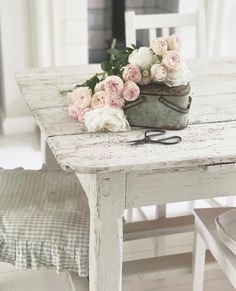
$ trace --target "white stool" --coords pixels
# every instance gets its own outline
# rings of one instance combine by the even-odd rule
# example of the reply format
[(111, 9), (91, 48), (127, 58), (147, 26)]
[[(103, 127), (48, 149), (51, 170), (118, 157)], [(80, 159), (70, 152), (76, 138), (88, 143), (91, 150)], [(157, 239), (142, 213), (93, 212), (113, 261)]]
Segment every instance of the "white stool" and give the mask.
[(204, 276), (205, 256), (206, 246), (210, 250), (212, 254), (234, 287), (236, 289), (236, 257), (226, 246), (220, 239), (218, 235), (215, 221), (216, 217), (225, 212), (234, 208), (226, 208), (220, 207), (222, 208), (200, 209), (194, 209), (195, 219), (195, 242), (194, 246), (193, 267), (193, 291), (202, 291), (204, 283)]

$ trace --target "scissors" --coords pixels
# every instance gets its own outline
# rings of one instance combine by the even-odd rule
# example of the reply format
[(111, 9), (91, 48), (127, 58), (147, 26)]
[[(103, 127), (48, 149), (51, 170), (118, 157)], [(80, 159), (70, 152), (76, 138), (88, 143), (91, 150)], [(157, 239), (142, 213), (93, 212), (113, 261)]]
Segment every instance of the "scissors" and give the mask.
[(148, 143), (149, 144), (155, 144), (172, 145), (180, 143), (182, 140), (183, 139), (179, 136), (172, 136), (160, 138), (157, 138), (166, 134), (166, 132), (165, 130), (157, 129), (149, 129), (144, 131), (144, 138), (139, 140), (133, 140), (128, 142), (132, 144), (130, 145), (140, 145)]

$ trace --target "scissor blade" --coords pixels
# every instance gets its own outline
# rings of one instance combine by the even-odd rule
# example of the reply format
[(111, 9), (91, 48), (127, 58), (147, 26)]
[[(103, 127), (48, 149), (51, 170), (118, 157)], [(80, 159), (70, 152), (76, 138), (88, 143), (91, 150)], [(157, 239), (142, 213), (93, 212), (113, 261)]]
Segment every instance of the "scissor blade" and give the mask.
[(182, 140), (183, 139), (179, 136), (169, 136), (171, 137), (162, 138), (156, 141), (157, 143), (165, 145), (172, 145), (180, 143)]
[(129, 145), (141, 145), (146, 143), (146, 140), (144, 139), (140, 139), (142, 140), (134, 140), (127, 142), (131, 144)]

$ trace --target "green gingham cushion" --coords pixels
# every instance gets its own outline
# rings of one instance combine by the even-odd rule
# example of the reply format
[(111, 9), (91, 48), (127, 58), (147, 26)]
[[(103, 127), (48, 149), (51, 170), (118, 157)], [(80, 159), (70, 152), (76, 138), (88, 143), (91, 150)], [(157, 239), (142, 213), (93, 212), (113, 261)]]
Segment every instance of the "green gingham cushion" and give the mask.
[(45, 170), (35, 171), (19, 169), (11, 170), (0, 170), (0, 261), (13, 264), (20, 269), (37, 269), (43, 267), (53, 267), (59, 272), (63, 271), (78, 272), (80, 276), (88, 276), (89, 212), (86, 196), (74, 174), (62, 172), (62, 171), (53, 172)]

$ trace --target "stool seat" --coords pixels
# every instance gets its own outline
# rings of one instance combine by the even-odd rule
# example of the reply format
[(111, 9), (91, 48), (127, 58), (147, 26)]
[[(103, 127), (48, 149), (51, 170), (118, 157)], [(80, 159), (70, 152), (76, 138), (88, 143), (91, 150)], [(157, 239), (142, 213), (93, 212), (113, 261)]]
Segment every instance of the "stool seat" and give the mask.
[(220, 221), (222, 222), (222, 218), (224, 214), (235, 209), (230, 207), (220, 207), (222, 208), (198, 209), (194, 209), (195, 221), (195, 241), (194, 245), (193, 266), (193, 291), (202, 291), (203, 289), (205, 257), (205, 251), (207, 247), (208, 247), (221, 269), (223, 270), (228, 278), (236, 289), (236, 257), (219, 236), (217, 228), (219, 227), (217, 221), (221, 217)]
[(229, 248), (234, 255), (236, 255), (236, 209), (232, 209), (223, 213), (216, 217), (216, 224), (219, 237), (224, 244)]
[(19, 269), (55, 268), (57, 272), (65, 271), (72, 272), (78, 272), (79, 276), (84, 277), (88, 275), (89, 233), (89, 210), (86, 196), (75, 175), (71, 173), (67, 173), (60, 171), (50, 171), (44, 170), (36, 171), (18, 169), (14, 170), (0, 170), (0, 261), (10, 263), (14, 265)]

